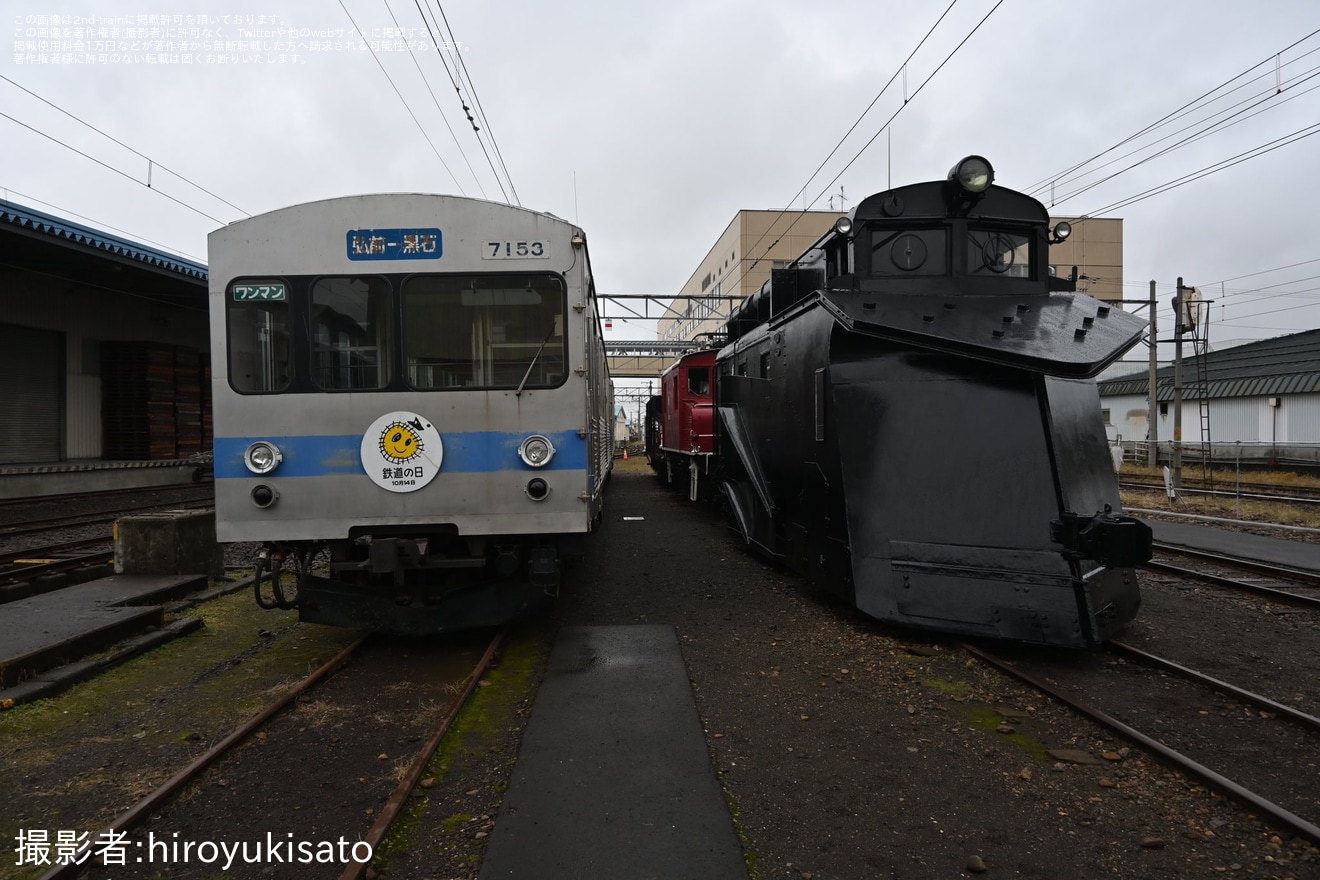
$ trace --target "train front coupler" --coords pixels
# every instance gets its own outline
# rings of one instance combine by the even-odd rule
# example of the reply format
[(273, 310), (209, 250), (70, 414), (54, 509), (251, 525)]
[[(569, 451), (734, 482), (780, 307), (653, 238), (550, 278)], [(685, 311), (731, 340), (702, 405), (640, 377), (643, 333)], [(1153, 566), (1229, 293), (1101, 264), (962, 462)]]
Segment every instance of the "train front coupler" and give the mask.
[(1116, 568), (1131, 568), (1148, 561), (1153, 553), (1153, 533), (1151, 527), (1142, 520), (1128, 516), (1114, 514), (1107, 504), (1105, 510), (1090, 516), (1068, 513), (1051, 523), (1051, 541), (1062, 544), (1069, 558), (1093, 560), (1104, 566)]

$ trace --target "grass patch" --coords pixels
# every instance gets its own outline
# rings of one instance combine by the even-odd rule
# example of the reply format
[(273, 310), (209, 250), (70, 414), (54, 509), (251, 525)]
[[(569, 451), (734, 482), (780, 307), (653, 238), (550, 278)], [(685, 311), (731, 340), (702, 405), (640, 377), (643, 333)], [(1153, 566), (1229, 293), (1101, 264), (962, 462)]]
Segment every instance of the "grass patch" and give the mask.
[[(997, 732), (1004, 723), (1003, 716), (996, 710), (990, 707), (964, 704), (958, 709), (970, 724), (989, 732)], [(1050, 763), (1054, 761), (1047, 746), (1042, 742), (1015, 729), (1013, 733), (997, 733), (1002, 737), (1040, 761)]]

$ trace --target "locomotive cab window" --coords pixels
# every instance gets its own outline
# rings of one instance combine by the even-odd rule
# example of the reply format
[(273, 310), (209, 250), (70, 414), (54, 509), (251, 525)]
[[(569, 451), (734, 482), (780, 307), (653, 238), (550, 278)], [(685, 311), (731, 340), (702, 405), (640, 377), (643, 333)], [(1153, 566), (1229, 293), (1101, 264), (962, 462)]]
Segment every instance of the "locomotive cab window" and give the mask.
[(871, 264), (870, 275), (875, 276), (936, 276), (949, 274), (947, 250), (947, 229), (909, 229), (897, 230), (880, 228), (871, 231)]
[(688, 372), (688, 388), (690, 393), (697, 395), (708, 395), (710, 392), (710, 371), (708, 367), (693, 367)]
[(548, 388), (558, 386), (566, 380), (565, 289), (562, 279), (554, 275), (479, 275), (413, 276), (403, 286), (406, 364), (410, 386), (420, 389)]
[(388, 362), (387, 333), (389, 318), (390, 286), (384, 278), (337, 277), (318, 279), (311, 287), (312, 378), (315, 385), (323, 390), (375, 389), (383, 387), (388, 380), (386, 366)]
[(277, 392), (286, 389), (290, 382), (290, 330), (288, 288), (283, 281), (271, 279), (257, 279), (230, 283), (226, 298), (226, 317), (228, 348), (228, 370), (231, 387), (241, 393), (258, 393)]
[(1031, 237), (1025, 234), (992, 230), (972, 229), (968, 231), (967, 246), (967, 270), (971, 275), (1032, 278)]

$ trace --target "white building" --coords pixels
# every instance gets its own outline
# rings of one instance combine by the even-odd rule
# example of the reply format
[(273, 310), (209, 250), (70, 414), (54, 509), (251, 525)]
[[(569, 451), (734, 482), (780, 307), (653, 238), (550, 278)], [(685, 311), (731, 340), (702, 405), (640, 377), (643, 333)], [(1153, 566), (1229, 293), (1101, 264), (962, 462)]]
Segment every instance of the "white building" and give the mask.
[[(1208, 352), (1202, 365), (1196, 357), (1185, 357), (1183, 368), (1182, 442), (1184, 450), (1208, 446), (1217, 461), (1264, 460), (1279, 464), (1320, 464), (1320, 329)], [(1148, 371), (1135, 373), (1098, 382), (1109, 438), (1143, 454), (1148, 437)], [(1174, 367), (1168, 365), (1157, 370), (1157, 433), (1163, 462), (1174, 438)]]

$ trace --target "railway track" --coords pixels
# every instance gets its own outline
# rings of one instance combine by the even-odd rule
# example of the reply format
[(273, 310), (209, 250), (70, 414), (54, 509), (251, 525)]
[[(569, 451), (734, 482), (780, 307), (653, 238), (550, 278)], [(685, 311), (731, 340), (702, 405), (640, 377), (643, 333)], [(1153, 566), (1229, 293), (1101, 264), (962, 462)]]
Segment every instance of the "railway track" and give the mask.
[(124, 506), (112, 511), (54, 516), (12, 523), (0, 527), (0, 539), (65, 529), (87, 527), (112, 523), (125, 514), (131, 513), (165, 509), (172, 510), (189, 510), (204, 509), (214, 506), (213, 498), (204, 498), (187, 501), (166, 503), (148, 503)]
[[(186, 498), (204, 494), (214, 495), (213, 487), (207, 486), (201, 487), (193, 485), (155, 486), (94, 491), (0, 499), (0, 516), (9, 519), (3, 512), (13, 510), (25, 512), (34, 507), (54, 507), (67, 504), (85, 506), (98, 500), (114, 500), (114, 507), (121, 507), (121, 499), (142, 496), (178, 495)], [(149, 505), (163, 503), (154, 500)]]
[[(1287, 832), (1320, 844), (1320, 766), (1320, 720), (1309, 700), (1320, 686), (1320, 671), (1296, 645), (1316, 642), (1319, 617), (1311, 613), (1320, 606), (1320, 574), (1168, 545), (1157, 545), (1158, 554), (1142, 574), (1143, 609), (1124, 640), (1110, 643), (1104, 652), (1078, 653), (1027, 651), (999, 645), (991, 649), (965, 646), (970, 653), (1107, 728), (1205, 785), (1241, 802)], [(1120, 749), (1108, 748), (1103, 753), (1118, 768), (1125, 759)], [(1126, 781), (1118, 776), (1101, 784), (1121, 787)], [(1233, 636), (1206, 641), (1205, 631)], [(1242, 601), (1245, 594), (1268, 601)]]
[[(1288, 502), (1310, 505), (1320, 503), (1320, 486), (1224, 481), (1218, 481), (1208, 485), (1199, 480), (1189, 480), (1185, 474), (1180, 491), (1189, 493), (1204, 494), (1276, 502)], [(1120, 480), (1120, 488), (1126, 490), (1164, 492), (1166, 488), (1162, 480), (1125, 477)]]
[[(113, 561), (113, 533), (106, 527), (127, 514), (156, 510), (189, 510), (204, 509), (213, 505), (213, 498), (207, 494), (202, 497), (182, 498), (123, 504), (111, 511), (97, 510), (36, 518), (0, 525), (0, 586), (7, 585), (103, 565)], [(33, 544), (33, 536), (64, 537), (55, 543)], [(122, 501), (124, 493), (105, 493)]]
[[(1011, 659), (1000, 652), (964, 644), (965, 651), (1103, 726), (1205, 784), (1241, 802), (1290, 833), (1320, 844), (1320, 799), (1317, 795), (1315, 753), (1320, 741), (1320, 718), (1162, 657), (1119, 643), (1103, 654), (1052, 662), (1020, 657)], [(1243, 728), (1238, 747), (1230, 752), (1223, 750), (1223, 728), (1229, 724)], [(1119, 751), (1106, 751), (1103, 756), (1117, 764), (1127, 757)], [(1202, 731), (1208, 724), (1220, 727), (1212, 738)], [(1112, 788), (1121, 784), (1106, 780)]]
[(115, 556), (109, 536), (95, 538), (73, 540), (43, 547), (28, 548), (0, 553), (0, 586), (7, 585), (112, 562)]
[[(1320, 572), (1301, 570), (1228, 555), (1157, 543), (1154, 548), (1162, 555), (1144, 564), (1146, 570), (1180, 578), (1199, 581), (1232, 590), (1249, 593), (1296, 606), (1320, 609)], [(1186, 563), (1193, 563), (1196, 567), (1188, 567)]]
[[(54, 865), (41, 876), (41, 880), (73, 877), (85, 869), (93, 876), (158, 876), (164, 862), (210, 862), (200, 844), (193, 859), (177, 842), (198, 844), (226, 836), (236, 824), (247, 829), (245, 838), (257, 841), (267, 830), (278, 829), (276, 851), (288, 841), (292, 857), (294, 832), (281, 829), (302, 823), (289, 821), (309, 805), (314, 808), (301, 816), (318, 822), (331, 811), (303, 799), (309, 785), (331, 800), (368, 780), (354, 777), (364, 766), (361, 754), (345, 756), (337, 746), (351, 735), (343, 730), (332, 736), (303, 737), (310, 725), (290, 713), (290, 706), (314, 706), (333, 698), (323, 692), (345, 677), (393, 679), (392, 686), (365, 692), (357, 680), (348, 688), (358, 695), (376, 697), (407, 685), (409, 675), (435, 673), (434, 663), (422, 662), (413, 670), (396, 668), (400, 655), (383, 640), (363, 635), (127, 809), (62, 864)], [(340, 880), (354, 880), (364, 874), (371, 859), (361, 854), (375, 852), (419, 783), (431, 757), (499, 651), (504, 635), (502, 630), (488, 639), (476, 663), (441, 662), (447, 673), (429, 683), (430, 691), (451, 697), (443, 713), (428, 712), (428, 722), (399, 725), (411, 733), (405, 740), (418, 744), (406, 764), (398, 764), (397, 783), (391, 792), (364, 812), (371, 822), (332, 831), (350, 845)], [(149, 818), (165, 820), (174, 835), (158, 860), (150, 847), (163, 845), (154, 837), (148, 845), (134, 832)], [(289, 767), (313, 768), (318, 779), (293, 782)], [(105, 858), (105, 841), (117, 841), (123, 860)], [(255, 810), (248, 802), (234, 804), (235, 795), (255, 795), (261, 806)], [(300, 748), (305, 754), (281, 758), (278, 749)], [(298, 842), (311, 840), (317, 829), (305, 830)], [(273, 791), (280, 796), (277, 803), (268, 797)]]

